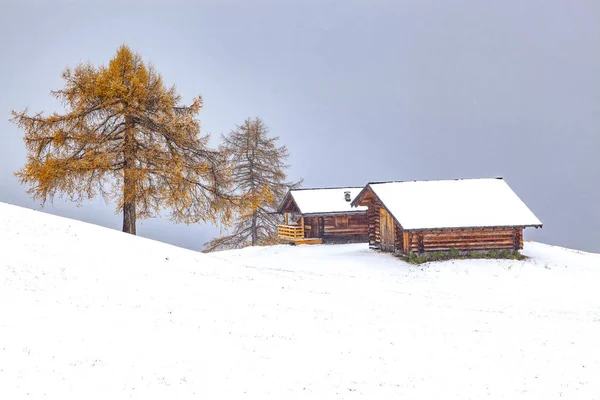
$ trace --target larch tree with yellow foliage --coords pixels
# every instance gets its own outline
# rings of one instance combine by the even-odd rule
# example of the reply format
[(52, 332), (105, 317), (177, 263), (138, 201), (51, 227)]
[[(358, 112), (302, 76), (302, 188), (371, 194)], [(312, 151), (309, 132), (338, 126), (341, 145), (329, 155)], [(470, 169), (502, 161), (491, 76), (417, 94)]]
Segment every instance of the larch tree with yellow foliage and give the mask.
[(274, 244), (277, 239), (277, 225), (283, 222), (282, 217), (275, 212), (279, 203), (288, 191), (299, 186), (301, 182), (288, 182), (285, 170), (289, 167), (285, 162), (289, 155), (286, 146), (277, 147), (278, 137), (269, 137), (267, 127), (260, 118), (249, 119), (222, 138), (221, 151), (227, 155), (232, 173), (232, 190), (239, 202), (233, 227), (227, 235), (217, 238), (206, 244), (206, 251), (211, 251), (244, 247), (249, 246)]
[(202, 97), (195, 98), (190, 105), (182, 105), (180, 96), (174, 87), (167, 88), (159, 74), (136, 53), (123, 44), (107, 66), (96, 67), (88, 63), (63, 71), (64, 89), (50, 92), (63, 103), (66, 112), (45, 116), (41, 113), (29, 115), (27, 110), (13, 113), (12, 121), (25, 131), (27, 158), (25, 166), (15, 174), (22, 183), (29, 186), (28, 193), (43, 203), (59, 195), (78, 202), (100, 195), (107, 201), (117, 201), (117, 212), (123, 212), (123, 232), (136, 234), (136, 220), (159, 215), (162, 209), (168, 209), (174, 222), (194, 223), (227, 219), (229, 215), (229, 172), (225, 156), (218, 151), (207, 148), (209, 137), (200, 135), (200, 123), (196, 117), (202, 107)]

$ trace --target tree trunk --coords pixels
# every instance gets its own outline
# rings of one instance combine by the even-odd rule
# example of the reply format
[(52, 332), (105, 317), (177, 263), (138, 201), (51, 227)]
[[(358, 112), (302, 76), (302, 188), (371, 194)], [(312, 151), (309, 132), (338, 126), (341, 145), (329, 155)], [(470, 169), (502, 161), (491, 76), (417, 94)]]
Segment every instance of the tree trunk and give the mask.
[(123, 208), (123, 232), (132, 234), (136, 236), (136, 213), (135, 202), (128, 203), (124, 203)]
[(257, 219), (257, 214), (256, 210), (253, 214), (252, 221), (251, 229), (252, 241), (252, 246), (255, 246), (257, 242), (257, 227), (256, 223)]
[(135, 202), (137, 189), (135, 176), (135, 150), (136, 146), (134, 134), (134, 131), (129, 121), (125, 121), (127, 125), (129, 125), (125, 132), (123, 148), (124, 164), (123, 206), (123, 232), (136, 235), (136, 206)]
[[(251, 147), (251, 157), (249, 160), (249, 171), (251, 175), (250, 177), (251, 181), (250, 186), (252, 195), (256, 195), (256, 190), (253, 173), (254, 174), (255, 151), (256, 147), (256, 137), (254, 137), (253, 143)], [(251, 230), (251, 245), (255, 246), (257, 242), (257, 228), (256, 224), (257, 220), (257, 212), (258, 211), (254, 210), (252, 215)], [(250, 125), (248, 124), (249, 133), (250, 131)], [(250, 138), (250, 135), (248, 135), (248, 142)]]

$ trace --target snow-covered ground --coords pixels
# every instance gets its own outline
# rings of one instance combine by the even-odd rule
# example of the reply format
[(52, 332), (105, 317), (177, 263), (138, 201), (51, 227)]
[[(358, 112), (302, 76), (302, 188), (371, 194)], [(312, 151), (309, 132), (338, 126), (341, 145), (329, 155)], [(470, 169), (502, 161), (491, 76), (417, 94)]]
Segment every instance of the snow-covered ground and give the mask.
[(0, 203), (0, 399), (197, 399), (201, 398), (346, 399), (360, 398), (453, 399), (600, 399), (600, 256), (536, 243), (526, 243), (527, 261), (468, 260), (411, 266), (389, 255), (369, 251), (366, 245), (313, 246), (256, 248), (205, 255), (90, 225)]

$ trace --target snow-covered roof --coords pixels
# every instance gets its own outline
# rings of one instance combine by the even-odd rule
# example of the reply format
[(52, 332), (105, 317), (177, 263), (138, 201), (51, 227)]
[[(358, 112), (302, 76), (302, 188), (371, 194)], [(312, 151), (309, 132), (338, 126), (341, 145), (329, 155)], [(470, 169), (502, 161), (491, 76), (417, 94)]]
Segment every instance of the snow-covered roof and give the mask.
[(446, 228), (483, 227), (527, 226), (542, 226), (541, 222), (514, 192), (502, 178), (494, 179), (475, 179), (371, 183), (366, 186), (365, 191), (370, 188), (400, 225), (406, 230)]
[[(303, 189), (291, 190), (282, 203), (282, 208), (291, 197), (302, 215), (311, 214), (336, 214), (359, 213), (366, 213), (367, 207), (360, 206), (352, 208), (351, 203), (359, 192), (364, 188), (360, 187), (351, 187), (349, 188), (331, 188)], [(350, 192), (350, 201), (345, 201), (345, 192)]]

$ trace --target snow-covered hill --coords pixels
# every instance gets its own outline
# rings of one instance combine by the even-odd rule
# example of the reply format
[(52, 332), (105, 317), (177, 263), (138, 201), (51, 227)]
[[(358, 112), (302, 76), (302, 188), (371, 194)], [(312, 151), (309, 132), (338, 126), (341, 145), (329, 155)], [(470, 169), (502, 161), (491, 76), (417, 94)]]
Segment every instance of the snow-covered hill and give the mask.
[(196, 399), (200, 398), (349, 399), (359, 398), (456, 399), (599, 399), (600, 393), (600, 256), (534, 243), (526, 243), (527, 262), (469, 260), (411, 266), (391, 256), (370, 251), (366, 245), (315, 246), (256, 248), (205, 255), (115, 231), (0, 203), (0, 399)]

